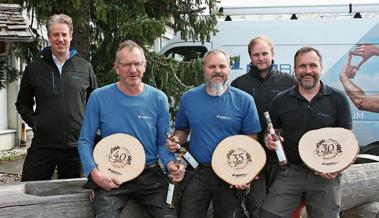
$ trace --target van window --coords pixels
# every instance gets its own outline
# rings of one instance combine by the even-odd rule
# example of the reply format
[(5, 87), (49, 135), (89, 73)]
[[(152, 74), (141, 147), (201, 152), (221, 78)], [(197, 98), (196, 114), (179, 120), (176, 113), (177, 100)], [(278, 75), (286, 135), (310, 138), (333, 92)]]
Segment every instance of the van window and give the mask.
[(178, 61), (189, 61), (194, 60), (197, 58), (202, 58), (205, 54), (207, 52), (207, 48), (203, 46), (184, 46), (182, 47), (176, 47), (171, 49), (166, 52), (165, 51), (165, 56), (171, 58), (172, 58)]

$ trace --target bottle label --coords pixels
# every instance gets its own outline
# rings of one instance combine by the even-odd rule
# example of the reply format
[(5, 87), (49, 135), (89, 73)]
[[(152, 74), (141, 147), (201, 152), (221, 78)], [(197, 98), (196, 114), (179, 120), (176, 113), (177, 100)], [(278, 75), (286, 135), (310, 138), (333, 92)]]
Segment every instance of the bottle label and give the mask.
[(279, 162), (286, 161), (286, 157), (281, 143), (278, 139), (278, 141), (275, 141), (276, 147), (276, 149), (275, 149)]
[(270, 134), (275, 135), (276, 134), (274, 128), (270, 128), (269, 131)]
[(198, 163), (189, 152), (186, 152), (183, 156), (184, 158), (194, 169), (197, 168), (198, 164), (199, 165)]
[(166, 199), (166, 204), (167, 204), (171, 205), (173, 202), (174, 191), (175, 185), (171, 183), (169, 183), (167, 194)]

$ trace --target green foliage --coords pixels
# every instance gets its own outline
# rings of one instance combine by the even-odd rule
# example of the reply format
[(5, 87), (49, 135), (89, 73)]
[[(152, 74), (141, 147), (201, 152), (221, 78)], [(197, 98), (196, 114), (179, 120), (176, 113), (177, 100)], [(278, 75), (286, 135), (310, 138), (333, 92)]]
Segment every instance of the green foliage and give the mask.
[[(186, 40), (192, 40), (209, 41), (211, 35), (216, 32), (216, 5), (220, 0), (103, 0), (13, 0), (13, 2), (18, 3), (34, 13), (36, 17), (31, 17), (32, 22), (37, 22), (44, 25), (48, 17), (55, 13), (64, 13), (72, 17), (74, 22), (74, 39), (85, 44), (82, 48), (73, 40), (72, 45), (78, 48), (79, 54), (87, 54), (94, 68), (100, 87), (118, 80), (113, 68), (113, 64), (118, 44), (127, 39), (135, 41), (148, 51), (158, 37), (164, 34), (166, 25), (171, 26), (175, 32), (180, 32), (182, 38)], [(192, 86), (200, 84), (203, 79), (200, 59), (190, 63), (180, 63), (167, 59), (163, 56), (153, 53), (146, 52), (148, 65), (144, 80), (162, 90), (169, 96), (173, 114), (182, 92)], [(31, 60), (31, 55), (40, 54), (30, 48), (21, 48), (19, 53), (27, 60)], [(38, 43), (30, 47), (38, 48)], [(210, 15), (203, 15), (206, 11)]]
[(5, 88), (7, 84), (8, 83), (16, 80), (19, 73), (15, 68), (10, 67), (8, 63), (7, 62), (6, 57), (0, 57), (0, 89)]
[(203, 83), (203, 69), (202, 71), (203, 60), (199, 58), (190, 62), (180, 62), (170, 59), (162, 58), (158, 53), (150, 52), (152, 53), (147, 53), (146, 57), (148, 64), (143, 78), (144, 82), (160, 89), (168, 95), (170, 106), (170, 113), (173, 119), (178, 108), (178, 104), (181, 96), (183, 92), (193, 87)]

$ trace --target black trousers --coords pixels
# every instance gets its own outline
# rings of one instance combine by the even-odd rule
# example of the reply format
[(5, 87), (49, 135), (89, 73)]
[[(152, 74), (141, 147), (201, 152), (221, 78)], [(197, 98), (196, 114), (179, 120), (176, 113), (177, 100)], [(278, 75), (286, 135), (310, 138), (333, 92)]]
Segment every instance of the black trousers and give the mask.
[(57, 167), (58, 179), (77, 178), (81, 177), (82, 173), (81, 163), (77, 148), (62, 149), (52, 148), (46, 148), (36, 147), (32, 145), (28, 150), (23, 167), (21, 182), (22, 181), (49, 180), (51, 179), (54, 172)]
[(168, 183), (167, 175), (163, 173), (160, 167), (158, 166), (153, 168), (145, 169), (136, 179), (122, 184), (119, 189), (105, 190), (98, 188), (94, 189), (95, 194), (93, 204), (96, 218), (119, 218), (128, 200), (133, 199), (144, 208), (144, 209), (152, 218), (177, 218), (177, 214), (176, 209), (168, 208), (165, 204), (165, 200), (167, 195)]
[(267, 196), (269, 186), (271, 185), (273, 178), (275, 175), (278, 169), (278, 167), (277, 163), (271, 162), (267, 162), (263, 170), (258, 175), (259, 179), (257, 180), (254, 179), (251, 183), (251, 188), (244, 200), (245, 200), (245, 202), (246, 210), (249, 212), (250, 218), (258, 218), (260, 209)]

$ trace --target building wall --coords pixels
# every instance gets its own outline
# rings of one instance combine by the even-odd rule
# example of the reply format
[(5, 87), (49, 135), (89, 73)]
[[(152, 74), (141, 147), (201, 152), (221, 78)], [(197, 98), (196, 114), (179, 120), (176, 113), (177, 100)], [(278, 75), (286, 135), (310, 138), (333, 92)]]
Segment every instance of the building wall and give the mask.
[(3, 88), (4, 89), (0, 89), (0, 130), (4, 130), (8, 128), (7, 108), (7, 89)]

